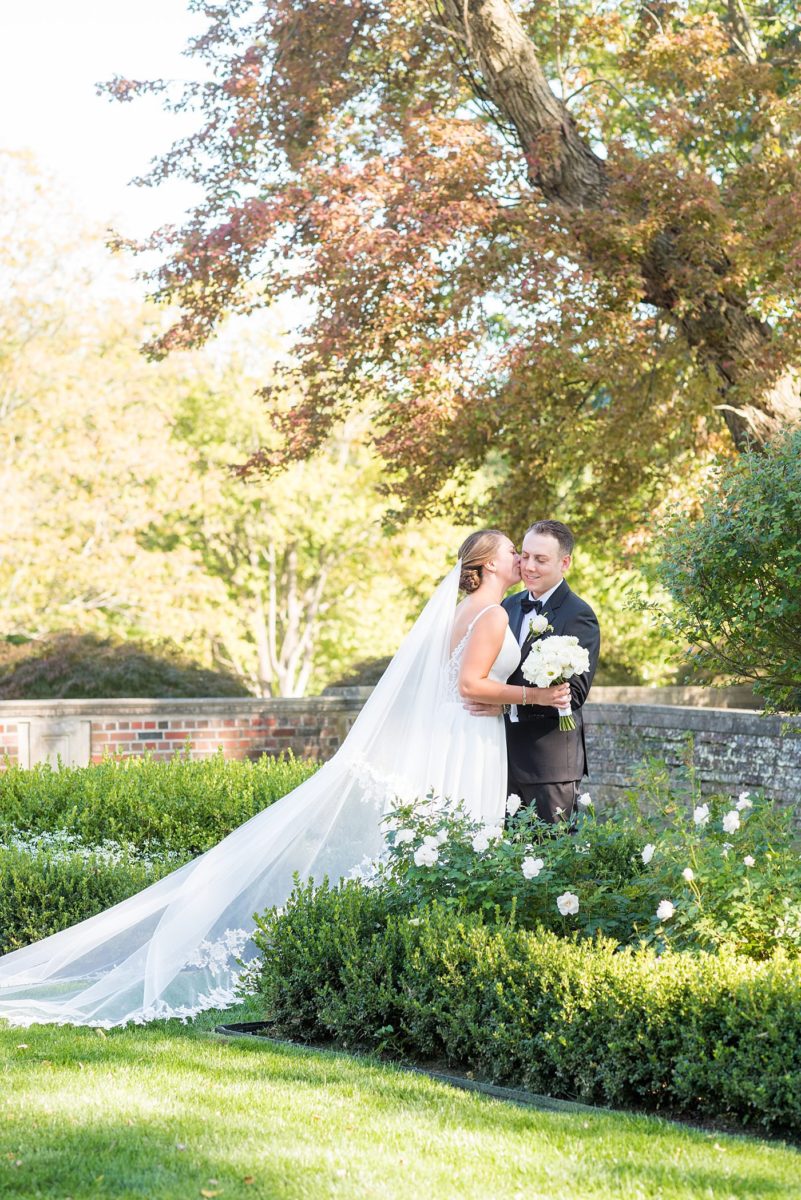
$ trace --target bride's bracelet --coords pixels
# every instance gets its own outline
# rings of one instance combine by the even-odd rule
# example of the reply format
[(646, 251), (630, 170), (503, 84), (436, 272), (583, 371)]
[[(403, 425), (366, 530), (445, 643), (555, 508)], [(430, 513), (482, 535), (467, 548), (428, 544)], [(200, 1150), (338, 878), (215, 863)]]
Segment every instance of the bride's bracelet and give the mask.
[(525, 705), (527, 704), (526, 688), (525, 684), (522, 684), (522, 704)]

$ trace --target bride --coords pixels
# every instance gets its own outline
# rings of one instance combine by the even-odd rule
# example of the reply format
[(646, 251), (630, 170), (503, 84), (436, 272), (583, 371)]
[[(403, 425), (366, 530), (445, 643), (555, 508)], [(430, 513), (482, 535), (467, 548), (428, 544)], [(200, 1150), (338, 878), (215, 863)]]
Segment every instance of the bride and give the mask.
[[(470, 534), (459, 550), (459, 561), (437, 588), (333, 758), (295, 790), (239, 827), (212, 849), (136, 895), (79, 924), (0, 958), (0, 1018), (17, 1025), (52, 1022), (106, 1027), (169, 1017), (189, 1018), (204, 1010), (233, 1005), (241, 967), (258, 953), (251, 940), (254, 913), (284, 903), (293, 886), (293, 877), (337, 880), (360, 872), (383, 852), (382, 818), (400, 802), (433, 794), (442, 805), (460, 803), (469, 815), (489, 825), (502, 825), (506, 799), (506, 754), (501, 705), (522, 703), (559, 704), (559, 689), (522, 688), (504, 683), (520, 662), (520, 651), (499, 601), (520, 578), (519, 558), (509, 537), (494, 529)], [(467, 712), (465, 700), (482, 715)], [(459, 589), (466, 597), (456, 604)]]

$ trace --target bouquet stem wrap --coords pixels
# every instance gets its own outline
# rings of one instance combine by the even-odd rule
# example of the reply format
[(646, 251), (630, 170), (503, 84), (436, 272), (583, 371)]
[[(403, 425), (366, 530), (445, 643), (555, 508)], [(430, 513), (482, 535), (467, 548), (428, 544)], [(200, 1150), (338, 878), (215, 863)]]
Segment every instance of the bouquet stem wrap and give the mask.
[(559, 727), (560, 731), (568, 731), (576, 729), (576, 724), (572, 712), (572, 708), (558, 709), (559, 717)]

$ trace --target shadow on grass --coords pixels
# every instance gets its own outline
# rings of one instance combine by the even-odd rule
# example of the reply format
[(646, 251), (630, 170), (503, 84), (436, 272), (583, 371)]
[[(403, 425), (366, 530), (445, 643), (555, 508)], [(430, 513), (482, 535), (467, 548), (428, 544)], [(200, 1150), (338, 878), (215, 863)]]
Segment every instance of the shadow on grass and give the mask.
[(264, 1041), (206, 1037), (214, 1018), (193, 1027), (172, 1023), (108, 1032), (43, 1027), (0, 1031), (5, 1099), (0, 1149), (0, 1190), (4, 1196), (151, 1198), (169, 1200), (217, 1192), (222, 1197), (412, 1196), (427, 1187), (430, 1196), (603, 1196), (768, 1198), (796, 1196), (801, 1155), (780, 1144), (700, 1132), (656, 1118), (599, 1110), (544, 1112), (465, 1092), (398, 1067)]

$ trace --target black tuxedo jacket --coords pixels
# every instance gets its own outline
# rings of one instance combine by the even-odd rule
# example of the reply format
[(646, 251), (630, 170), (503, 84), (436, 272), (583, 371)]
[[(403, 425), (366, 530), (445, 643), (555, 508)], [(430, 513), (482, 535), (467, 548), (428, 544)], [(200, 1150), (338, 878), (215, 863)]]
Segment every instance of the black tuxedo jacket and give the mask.
[[(518, 723), (506, 719), (506, 730), (510, 785), (514, 781), (527, 784), (578, 781), (588, 772), (582, 712), (597, 666), (600, 647), (600, 630), (596, 616), (590, 606), (576, 595), (564, 580), (547, 601), (543, 611), (553, 629), (552, 634), (574, 636), (589, 652), (590, 666), (587, 672), (570, 680), (572, 708), (577, 730), (565, 732), (559, 730), (557, 709), (536, 705), (518, 706)], [(508, 611), (511, 631), (519, 638), (522, 625), (530, 616), (522, 612), (521, 603), (528, 593), (524, 590), (504, 600), (502, 605)], [(532, 644), (530, 637), (522, 646), (520, 665), (507, 681), (511, 684), (527, 684), (520, 667)]]

